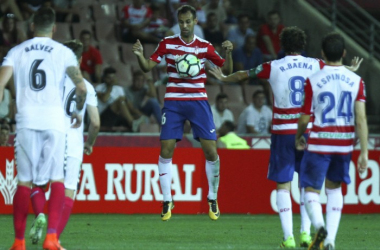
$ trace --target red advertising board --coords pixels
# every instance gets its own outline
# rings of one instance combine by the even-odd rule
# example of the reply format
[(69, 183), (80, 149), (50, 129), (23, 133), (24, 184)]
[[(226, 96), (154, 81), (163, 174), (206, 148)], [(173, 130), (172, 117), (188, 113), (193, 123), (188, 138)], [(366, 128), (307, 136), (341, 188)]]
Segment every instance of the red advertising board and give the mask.
[[(157, 163), (160, 148), (106, 147), (95, 147), (92, 155), (84, 157), (81, 180), (74, 207), (73, 213), (160, 213), (162, 197), (159, 185), (159, 179)], [(246, 213), (257, 214), (262, 213), (271, 214), (276, 212), (275, 197), (275, 183), (266, 179), (269, 156), (269, 149), (229, 150), (218, 150), (221, 161), (221, 177), (218, 198), (221, 213)], [(172, 191), (175, 204), (175, 213), (186, 214), (206, 213), (208, 211), (207, 200), (208, 186), (205, 171), (205, 160), (201, 148), (176, 148), (173, 160), (173, 176)], [(366, 174), (359, 176), (355, 169), (358, 152), (354, 151), (350, 174), (353, 183), (344, 188), (344, 213), (375, 213), (380, 212), (380, 170), (379, 165), (380, 151), (372, 150), (370, 154), (369, 169)], [(0, 148), (0, 214), (10, 214), (12, 210), (12, 201), (16, 186), (16, 173), (13, 152), (13, 148)], [(299, 192), (297, 186), (297, 178), (296, 174), (292, 186), (293, 212), (299, 212)], [(321, 202), (326, 203), (326, 197), (322, 191)]]

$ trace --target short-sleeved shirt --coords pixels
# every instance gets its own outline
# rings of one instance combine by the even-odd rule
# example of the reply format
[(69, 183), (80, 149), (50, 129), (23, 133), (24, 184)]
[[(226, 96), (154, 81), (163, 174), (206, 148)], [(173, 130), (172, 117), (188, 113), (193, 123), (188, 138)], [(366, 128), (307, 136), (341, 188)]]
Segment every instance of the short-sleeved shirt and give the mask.
[[(194, 35), (193, 40), (189, 43), (184, 42), (181, 38), (179, 34), (176, 35), (164, 38), (159, 44), (154, 53), (153, 53), (149, 59), (159, 64), (164, 57), (167, 63), (167, 72), (169, 76), (165, 96), (165, 100), (188, 101), (207, 100), (207, 94), (204, 86), (206, 81), (205, 62), (207, 59), (217, 66), (222, 67), (225, 61), (215, 50), (213, 46), (209, 42)], [(184, 78), (180, 77), (175, 66), (175, 59), (184, 54), (193, 54), (201, 61), (201, 70), (197, 76)]]
[(261, 111), (259, 111), (252, 105), (254, 104), (250, 104), (249, 106), (245, 108), (240, 116), (239, 116), (237, 132), (242, 134), (247, 133), (246, 125), (247, 126), (252, 126), (258, 134), (267, 134), (269, 130), (272, 119), (272, 110), (267, 106), (266, 105), (262, 106)]
[[(76, 106), (75, 96), (75, 91), (76, 89), (74, 84), (69, 77), (66, 77), (65, 84), (64, 102), (65, 116), (65, 120), (67, 128), (68, 128), (67, 133), (67, 156), (74, 157), (82, 161), (83, 155), (83, 139), (84, 119), (82, 119), (81, 127), (77, 128), (71, 128), (71, 116)], [(86, 80), (84, 79), (86, 85), (87, 91), (86, 100), (82, 109), (86, 110), (87, 105), (95, 107), (97, 106), (98, 102), (95, 90), (93, 86)]]
[(132, 86), (131, 86), (125, 89), (125, 95), (127, 100), (132, 103), (134, 107), (138, 109), (141, 108), (142, 105), (141, 105), (144, 99), (147, 94), (148, 90), (147, 86), (145, 86), (139, 90), (134, 90), (133, 91)]
[[(124, 97), (125, 95), (124, 91), (122, 87), (117, 85), (113, 85), (112, 88), (109, 99), (105, 102), (105, 103), (98, 99), (98, 105), (99, 113), (101, 113), (110, 105), (114, 102), (120, 97)], [(107, 89), (107, 87), (105, 83), (104, 83), (97, 85), (95, 89), (97, 93), (105, 93)]]
[(227, 36), (227, 40), (231, 41), (234, 45), (235, 48), (238, 48), (243, 46), (245, 42), (245, 37), (249, 35), (255, 35), (256, 33), (250, 28), (247, 29), (246, 34), (244, 34), (240, 31), (239, 27), (235, 27), (235, 28), (230, 29)]
[(272, 31), (268, 24), (264, 24), (260, 27), (258, 35), (258, 46), (264, 55), (266, 55), (270, 54), (262, 38), (264, 36), (269, 36), (276, 54), (281, 50), (280, 35), (280, 34), (285, 27), (284, 25), (280, 24), (279, 24), (275, 33)]
[(86, 72), (90, 74), (91, 75), (95, 73), (95, 65), (100, 65), (103, 63), (101, 54), (99, 50), (92, 46), (90, 46), (88, 50), (89, 51), (84, 51), (82, 54), (82, 60), (80, 66), (81, 70)]
[(309, 115), (314, 114), (314, 119), (313, 126), (310, 132), (308, 141), (307, 150), (317, 153), (326, 154), (348, 154), (352, 152), (355, 138), (355, 101), (365, 102), (366, 100), (364, 83), (362, 79), (344, 66), (333, 66), (325, 65), (322, 70), (312, 75), (306, 80), (304, 90), (304, 103), (300, 112)]
[(131, 5), (126, 5), (123, 9), (122, 14), (122, 18), (124, 19), (128, 19), (130, 24), (132, 24), (133, 25), (142, 23), (146, 18), (150, 18), (152, 15), (152, 10), (144, 5), (143, 5), (139, 8), (134, 7), (133, 4), (129, 4)]
[(250, 68), (255, 68), (259, 65), (263, 63), (262, 54), (259, 48), (255, 48), (251, 54), (248, 54), (244, 49), (244, 47), (240, 47), (242, 48), (239, 48), (233, 52), (233, 59), (234, 63), (239, 63), (243, 64), (245, 70), (252, 69)]
[(213, 118), (215, 125), (215, 129), (218, 130), (225, 121), (230, 121), (234, 122), (234, 117), (232, 113), (229, 109), (225, 109), (221, 116), (220, 114), (217, 110), (215, 105), (212, 105), (211, 108), (213, 114)]
[(64, 84), (66, 73), (66, 69), (71, 66), (78, 67), (77, 59), (72, 51), (64, 45), (46, 37), (36, 37), (28, 40), (13, 48), (9, 51), (3, 62), (2, 66), (10, 66), (13, 68), (16, 97), (17, 113), (16, 115), (17, 129), (27, 128), (37, 130), (48, 130), (53, 129), (65, 133), (66, 129), (64, 119), (63, 100), (62, 102)]

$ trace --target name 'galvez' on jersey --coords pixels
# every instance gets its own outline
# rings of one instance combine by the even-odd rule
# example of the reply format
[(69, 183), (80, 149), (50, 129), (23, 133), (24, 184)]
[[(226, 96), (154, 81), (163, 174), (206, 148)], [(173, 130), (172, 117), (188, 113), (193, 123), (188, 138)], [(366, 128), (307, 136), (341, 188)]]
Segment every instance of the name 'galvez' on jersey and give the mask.
[(307, 150), (319, 153), (329, 153), (347, 154), (352, 152), (355, 136), (355, 101), (366, 102), (364, 81), (359, 76), (342, 66), (330, 66), (326, 65), (322, 70), (311, 76), (305, 81), (305, 95), (304, 104), (301, 111), (304, 115), (314, 113), (314, 122), (309, 136)]
[[(194, 35), (194, 39), (189, 43), (184, 42), (181, 38), (179, 34), (176, 35), (164, 38), (159, 44), (154, 53), (151, 55), (150, 60), (160, 63), (164, 56), (167, 63), (167, 72), (169, 76), (168, 82), (166, 87), (165, 100), (182, 100), (186, 101), (193, 100), (207, 100), (207, 94), (204, 86), (206, 81), (205, 62), (207, 59), (217, 66), (222, 67), (225, 61), (215, 50), (211, 43)], [(186, 78), (181, 78), (177, 72), (175, 65), (175, 58), (184, 54), (192, 54), (198, 57), (201, 63), (201, 69), (198, 76)]]
[[(299, 55), (288, 55), (281, 59), (268, 62), (258, 66), (257, 68), (247, 71), (249, 76), (254, 76), (261, 79), (267, 79), (270, 83), (273, 94), (273, 116), (271, 134), (296, 134), (298, 119), (300, 116), (301, 107), (303, 98), (304, 82), (307, 77), (318, 71), (325, 65), (324, 62), (318, 59), (310, 58)], [(308, 125), (308, 132), (312, 125), (311, 121)]]

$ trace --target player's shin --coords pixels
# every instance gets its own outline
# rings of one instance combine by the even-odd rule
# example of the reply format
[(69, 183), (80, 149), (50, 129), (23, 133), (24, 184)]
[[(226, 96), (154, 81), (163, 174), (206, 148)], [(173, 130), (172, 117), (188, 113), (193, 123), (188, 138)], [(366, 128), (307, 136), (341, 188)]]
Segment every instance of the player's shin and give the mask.
[(288, 239), (289, 236), (293, 236), (293, 231), (292, 210), (292, 205), (291, 200), (290, 193), (288, 190), (284, 189), (278, 189), (277, 192), (276, 198), (276, 202), (278, 209), (279, 214), (284, 235), (284, 240)]
[(325, 241), (325, 245), (330, 244), (334, 246), (335, 240), (339, 225), (343, 206), (343, 197), (341, 187), (334, 189), (328, 189), (326, 188), (327, 199), (326, 212), (326, 228), (328, 233), (327, 237)]
[(33, 210), (36, 217), (41, 213), (44, 213), (44, 207), (46, 202), (46, 198), (44, 189), (42, 187), (36, 186), (37, 187), (33, 187), (31, 193), (31, 198)]
[(61, 182), (55, 182), (51, 183), (51, 191), (48, 209), (49, 211), (48, 228), (47, 233), (50, 234), (56, 234), (57, 232), (58, 223), (59, 223), (61, 215), (63, 208), (65, 194), (64, 191), (64, 184)]
[(68, 222), (74, 204), (74, 200), (70, 197), (65, 196), (67, 197), (65, 197), (64, 205), (60, 220), (58, 225), (57, 232), (57, 238), (59, 239), (61, 234), (63, 231)]
[(163, 195), (163, 200), (166, 201), (172, 201), (171, 191), (172, 173), (172, 169), (171, 171), (172, 165), (172, 159), (166, 159), (159, 156), (158, 169), (159, 167), (159, 176), (160, 184)]
[(305, 190), (306, 189), (302, 188), (300, 190), (300, 207), (301, 223), (301, 227), (300, 232), (302, 233), (306, 232), (304, 233), (310, 234), (310, 230), (311, 222), (306, 210), (304, 199), (305, 194)]
[(317, 230), (325, 225), (324, 223), (322, 211), (322, 207), (320, 203), (320, 196), (318, 193), (314, 192), (310, 192), (306, 191), (305, 194), (305, 200), (304, 200), (307, 212), (312, 223), (315, 229)]
[(31, 190), (29, 187), (19, 185), (15, 194), (13, 201), (13, 217), (15, 233), (15, 238), (20, 240), (24, 239), (26, 223), (29, 205), (29, 202), (30, 198), (29, 198)]
[(208, 199), (211, 200), (216, 200), (217, 198), (217, 194), (219, 185), (220, 173), (220, 164), (219, 155), (216, 161), (210, 161), (206, 160), (206, 173), (208, 181), (209, 186)]

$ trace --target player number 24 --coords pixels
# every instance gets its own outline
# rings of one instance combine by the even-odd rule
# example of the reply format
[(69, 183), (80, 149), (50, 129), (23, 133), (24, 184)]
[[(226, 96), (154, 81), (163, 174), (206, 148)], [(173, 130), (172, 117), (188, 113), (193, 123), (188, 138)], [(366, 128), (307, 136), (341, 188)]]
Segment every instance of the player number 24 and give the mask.
[[(344, 118), (346, 123), (350, 123), (353, 116), (352, 109), (352, 97), (351, 92), (347, 91), (343, 91), (340, 96), (337, 108), (337, 112), (336, 117), (340, 118)], [(335, 123), (336, 119), (334, 118), (335, 116), (329, 118), (327, 117), (329, 113), (335, 110), (336, 103), (335, 100), (335, 96), (330, 92), (323, 92), (318, 95), (318, 102), (321, 103), (327, 103), (326, 107), (322, 110), (322, 122), (323, 124), (328, 123)]]

